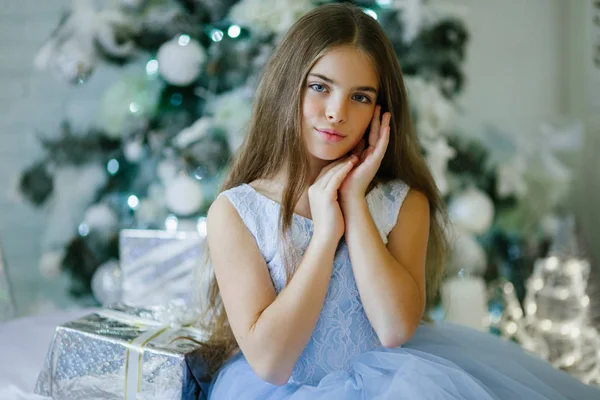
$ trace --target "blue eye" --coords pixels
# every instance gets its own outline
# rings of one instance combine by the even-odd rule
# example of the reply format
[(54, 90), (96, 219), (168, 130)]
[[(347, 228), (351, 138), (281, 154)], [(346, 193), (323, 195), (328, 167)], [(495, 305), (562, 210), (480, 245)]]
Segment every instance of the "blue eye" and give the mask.
[(368, 104), (371, 103), (371, 99), (367, 96), (359, 94), (357, 95), (355, 95), (354, 98), (358, 101), (362, 103)]
[(318, 92), (324, 92), (326, 89), (324, 85), (320, 84), (313, 84), (309, 85), (309, 87)]

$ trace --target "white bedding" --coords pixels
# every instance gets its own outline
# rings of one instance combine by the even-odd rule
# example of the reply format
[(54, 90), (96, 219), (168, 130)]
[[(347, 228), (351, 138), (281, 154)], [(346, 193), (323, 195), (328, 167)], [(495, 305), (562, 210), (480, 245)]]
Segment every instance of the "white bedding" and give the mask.
[(94, 310), (88, 309), (60, 312), (22, 318), (0, 323), (0, 400), (39, 400), (47, 398), (32, 394), (39, 372), (43, 365), (56, 325), (72, 320), (89, 313)]

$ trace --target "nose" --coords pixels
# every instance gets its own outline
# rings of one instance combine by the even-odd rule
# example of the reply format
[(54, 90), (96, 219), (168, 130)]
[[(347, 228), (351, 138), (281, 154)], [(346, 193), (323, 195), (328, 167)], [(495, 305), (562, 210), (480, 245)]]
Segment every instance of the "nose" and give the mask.
[(347, 103), (346, 99), (340, 98), (335, 98), (333, 95), (327, 105), (326, 112), (326, 116), (328, 120), (333, 123), (342, 123), (346, 121), (347, 115)]

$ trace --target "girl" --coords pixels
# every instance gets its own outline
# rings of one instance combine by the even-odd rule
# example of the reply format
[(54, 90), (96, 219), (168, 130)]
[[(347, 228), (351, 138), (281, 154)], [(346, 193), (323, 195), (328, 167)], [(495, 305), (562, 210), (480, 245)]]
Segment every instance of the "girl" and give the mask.
[(488, 335), (446, 324), (418, 326), (437, 291), (446, 247), (443, 231), (442, 202), (422, 156), (413, 130), (401, 70), (391, 44), (376, 21), (354, 6), (337, 4), (320, 7), (300, 19), (282, 40), (266, 68), (257, 93), (249, 132), (221, 193), (208, 213), (208, 243), (214, 274), (210, 307), (214, 312), (211, 347), (218, 350), (209, 361), (214, 367), (229, 359), (217, 373), (209, 392), (210, 399), (478, 399), (533, 399), (600, 398), (599, 393), (546, 364), (524, 354), (518, 347)]

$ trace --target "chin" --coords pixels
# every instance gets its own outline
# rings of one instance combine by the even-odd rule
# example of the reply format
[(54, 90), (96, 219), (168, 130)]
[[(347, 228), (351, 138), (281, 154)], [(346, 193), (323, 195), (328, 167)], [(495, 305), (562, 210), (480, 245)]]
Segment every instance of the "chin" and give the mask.
[(325, 149), (322, 148), (318, 149), (314, 149), (314, 151), (310, 151), (311, 155), (314, 157), (324, 161), (334, 161), (344, 156), (347, 153), (337, 149)]

